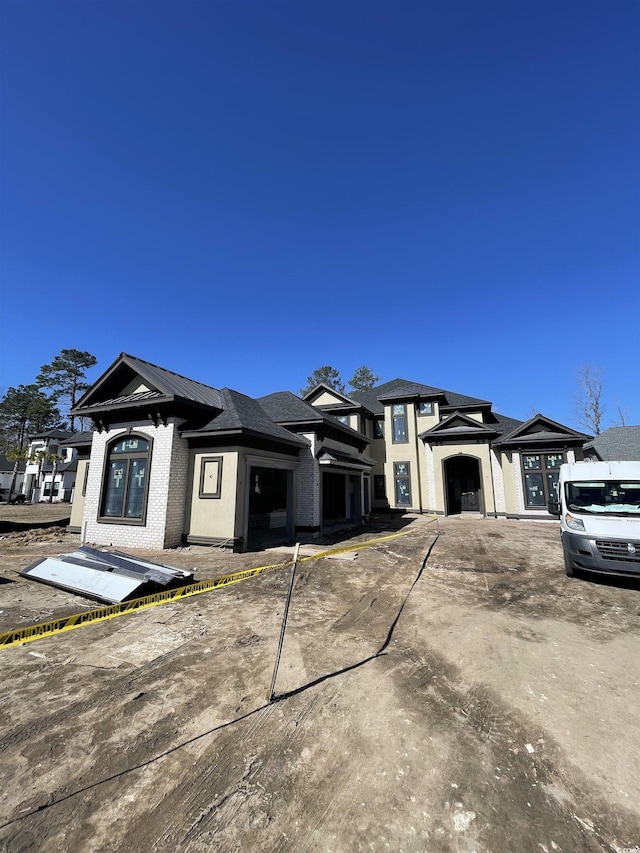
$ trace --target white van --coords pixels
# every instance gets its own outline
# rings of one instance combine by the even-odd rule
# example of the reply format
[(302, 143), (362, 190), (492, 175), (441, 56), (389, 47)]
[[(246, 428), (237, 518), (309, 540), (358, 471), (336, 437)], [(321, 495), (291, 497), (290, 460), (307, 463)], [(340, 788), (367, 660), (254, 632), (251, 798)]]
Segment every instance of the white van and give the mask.
[(549, 513), (560, 517), (566, 576), (573, 577), (575, 572), (583, 571), (640, 578), (640, 462), (581, 462), (563, 464), (560, 469), (557, 500), (549, 500)]

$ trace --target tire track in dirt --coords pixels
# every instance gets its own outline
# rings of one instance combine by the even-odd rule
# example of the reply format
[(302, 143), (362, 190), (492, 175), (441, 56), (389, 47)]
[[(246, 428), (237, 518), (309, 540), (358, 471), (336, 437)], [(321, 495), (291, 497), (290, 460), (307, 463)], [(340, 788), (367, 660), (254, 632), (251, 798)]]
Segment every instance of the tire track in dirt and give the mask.
[[(141, 824), (131, 827), (128, 837), (134, 850), (208, 850), (211, 837), (229, 837), (230, 843), (240, 825), (249, 833), (269, 821), (269, 809), (274, 795), (264, 783), (269, 780), (276, 781), (270, 770), (265, 777), (264, 769), (274, 755), (283, 755), (298, 744), (307, 721), (315, 712), (320, 695), (309, 695), (297, 702), (296, 713), (290, 718), (279, 701), (266, 706), (246, 720), (240, 720), (216, 735), (216, 741), (193, 763), (189, 776), (168, 792)], [(162, 828), (149, 839), (149, 825)], [(242, 820), (239, 816), (242, 811), (249, 812)], [(265, 743), (271, 744), (265, 755)]]
[[(392, 677), (402, 683), (402, 695), (411, 699), (411, 712), (418, 715), (427, 713), (432, 724), (448, 732), (439, 797), (439, 818), (434, 825), (434, 850), (441, 849), (436, 842), (456, 838), (456, 823), (468, 822), (466, 839), (478, 849), (488, 851), (541, 849), (590, 853), (614, 853), (618, 848), (633, 847), (640, 835), (640, 819), (636, 813), (612, 804), (567, 758), (548, 732), (505, 704), (495, 691), (478, 681), (464, 688), (461, 674), (455, 666), (432, 650), (418, 656), (410, 649), (404, 649), (401, 665), (393, 668)], [(508, 832), (510, 848), (505, 847), (505, 832)], [(452, 849), (444, 843), (443, 850)]]

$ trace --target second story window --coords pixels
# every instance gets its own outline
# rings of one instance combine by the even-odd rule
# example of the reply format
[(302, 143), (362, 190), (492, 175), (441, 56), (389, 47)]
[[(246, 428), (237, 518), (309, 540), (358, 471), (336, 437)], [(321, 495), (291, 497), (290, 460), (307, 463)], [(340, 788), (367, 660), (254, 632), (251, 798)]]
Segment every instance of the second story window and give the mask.
[(377, 418), (374, 422), (374, 438), (384, 438), (384, 427), (383, 420)]
[(404, 404), (392, 404), (392, 434), (394, 443), (404, 443), (408, 442), (407, 428), (406, 405)]

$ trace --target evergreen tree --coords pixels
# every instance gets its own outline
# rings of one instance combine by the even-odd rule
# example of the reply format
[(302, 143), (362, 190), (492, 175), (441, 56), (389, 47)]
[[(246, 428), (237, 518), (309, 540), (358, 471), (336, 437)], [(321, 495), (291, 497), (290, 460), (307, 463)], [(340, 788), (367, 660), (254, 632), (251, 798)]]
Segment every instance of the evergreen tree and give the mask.
[(34, 384), (21, 385), (17, 388), (10, 387), (4, 397), (0, 402), (0, 450), (22, 450), (26, 445), (29, 435), (36, 434), (56, 427), (62, 428), (66, 425), (61, 422), (60, 412), (51, 400)]
[(307, 379), (307, 386), (300, 391), (300, 395), (304, 397), (308, 393), (319, 384), (324, 384), (334, 389), (340, 393), (344, 394), (345, 390), (345, 385), (341, 378), (339, 371), (328, 365), (326, 365), (315, 370)]
[(360, 391), (369, 390), (374, 387), (381, 377), (373, 373), (373, 371), (370, 367), (363, 365), (355, 370), (353, 375), (348, 381), (349, 386), (356, 391)]
[[(51, 389), (50, 399), (56, 402), (62, 401), (66, 412), (70, 413), (80, 397), (91, 386), (85, 379), (86, 370), (93, 366), (97, 363), (97, 359), (88, 352), (75, 349), (62, 349), (59, 355), (54, 358), (51, 364), (43, 365), (40, 373), (36, 379), (39, 387)], [(75, 417), (70, 414), (70, 428), (73, 433), (75, 426)]]

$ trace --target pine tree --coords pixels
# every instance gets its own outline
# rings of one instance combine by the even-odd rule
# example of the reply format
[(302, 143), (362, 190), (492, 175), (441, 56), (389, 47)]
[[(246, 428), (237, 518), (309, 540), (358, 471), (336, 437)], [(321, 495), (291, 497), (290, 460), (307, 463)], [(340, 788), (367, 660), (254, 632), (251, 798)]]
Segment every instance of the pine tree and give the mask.
[(75, 417), (70, 413), (81, 396), (91, 386), (85, 379), (86, 370), (93, 366), (97, 363), (97, 359), (88, 352), (75, 349), (62, 349), (49, 365), (42, 365), (40, 374), (36, 378), (39, 387), (51, 389), (50, 398), (56, 402), (62, 401), (66, 412), (69, 413), (71, 430), (73, 433), (75, 426)]

